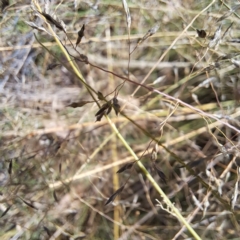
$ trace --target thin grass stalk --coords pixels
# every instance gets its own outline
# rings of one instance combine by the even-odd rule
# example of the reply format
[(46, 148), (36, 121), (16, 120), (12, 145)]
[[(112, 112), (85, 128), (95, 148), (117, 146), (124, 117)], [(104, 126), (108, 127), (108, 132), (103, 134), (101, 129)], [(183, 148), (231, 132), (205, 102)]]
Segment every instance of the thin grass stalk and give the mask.
[[(199, 236), (191, 226), (181, 214), (179, 211), (165, 194), (154, 179), (141, 162), (138, 157), (123, 137), (118, 130), (115, 125), (107, 115), (106, 118), (107, 119), (109, 124), (122, 143), (129, 152), (134, 158), (136, 160), (139, 167), (144, 175), (146, 176), (163, 199), (163, 200), (167, 205), (170, 210), (174, 213), (177, 218), (182, 224), (186, 226), (186, 227), (193, 236), (193, 237), (198, 240), (202, 239)], [(44, 19), (47, 24), (50, 31), (61, 50), (66, 57), (68, 59), (73, 71), (78, 77), (81, 82), (85, 83), (85, 79), (83, 77), (81, 73), (74, 63), (73, 63), (71, 58), (68, 53), (59, 40), (56, 34), (53, 30), (51, 26), (47, 23), (46, 19)], [(41, 8), (36, 0), (32, 0), (39, 11), (40, 12), (42, 12)], [(97, 102), (93, 94), (89, 88), (88, 90), (93, 99)]]
[[(116, 134), (113, 134), (111, 140), (112, 140), (111, 145), (111, 149), (113, 162), (117, 162), (117, 141)], [(120, 187), (119, 180), (119, 174), (116, 173), (119, 167), (115, 166), (112, 170), (113, 182), (113, 188), (115, 193)], [(107, 54), (108, 60), (109, 58), (108, 65), (108, 69), (109, 71), (113, 71), (112, 60), (112, 45), (111, 41), (106, 43)], [(114, 221), (117, 222), (121, 222), (120, 217), (121, 207), (120, 205), (116, 205), (115, 207), (114, 205)], [(114, 234), (114, 240), (118, 240), (120, 235), (120, 230), (119, 225), (114, 223), (113, 236)], [(115, 88), (114, 79), (113, 75), (108, 74), (108, 80), (110, 84), (110, 89), (108, 91), (113, 92)], [(111, 38), (111, 35), (110, 26), (108, 23), (108, 25), (105, 32), (106, 32), (106, 38)], [(116, 200), (120, 199), (117, 195)]]
[(157, 191), (163, 199), (163, 200), (171, 210), (176, 216), (179, 221), (186, 226), (186, 227), (191, 233), (194, 237), (194, 238), (199, 240), (201, 239), (199, 236), (191, 226), (185, 219), (174, 205), (165, 194), (159, 186), (158, 184), (144, 166), (141, 161), (137, 161), (140, 159), (138, 157), (132, 149), (119, 132), (114, 123), (112, 123), (108, 116), (106, 116), (109, 121), (109, 123), (113, 130), (117, 135), (118, 137), (129, 152), (134, 158), (137, 162), (138, 165), (142, 172), (148, 179), (152, 184), (153, 186)]

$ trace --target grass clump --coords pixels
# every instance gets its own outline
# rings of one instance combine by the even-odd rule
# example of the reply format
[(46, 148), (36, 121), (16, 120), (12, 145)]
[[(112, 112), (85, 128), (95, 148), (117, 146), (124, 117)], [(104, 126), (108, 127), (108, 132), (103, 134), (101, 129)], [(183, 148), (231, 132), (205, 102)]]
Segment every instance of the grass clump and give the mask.
[(225, 239), (239, 238), (238, 208), (239, 152), (239, 87), (238, 26), (239, 18), (238, 14), (239, 4), (213, 0), (197, 2), (189, 1), (112, 2), (106, 1), (95, 2), (36, 1), (16, 3), (1, 0), (1, 11), (0, 75), (1, 79), (0, 92), (1, 145), (0, 176), (1, 201), (0, 206), (0, 236), (4, 239), (156, 239), (210, 239), (214, 238)]

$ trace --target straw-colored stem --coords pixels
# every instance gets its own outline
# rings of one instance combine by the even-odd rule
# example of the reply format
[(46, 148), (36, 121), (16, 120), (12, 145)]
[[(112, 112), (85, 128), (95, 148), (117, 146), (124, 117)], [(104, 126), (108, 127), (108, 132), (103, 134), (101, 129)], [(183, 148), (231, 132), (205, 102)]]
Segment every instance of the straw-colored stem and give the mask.
[[(112, 129), (125, 147), (132, 156), (133, 156), (142, 172), (149, 180), (152, 184), (153, 186), (158, 192), (163, 199), (163, 200), (167, 205), (171, 212), (174, 213), (177, 218), (180, 222), (186, 226), (186, 227), (191, 233), (195, 239), (199, 240), (201, 239), (199, 236), (191, 226), (185, 219), (174, 205), (165, 194), (154, 179), (141, 162), (138, 157), (123, 137), (118, 130), (115, 125), (107, 115), (106, 118), (108, 122)], [(69, 61), (70, 64), (72, 68), (72, 70), (78, 77), (80, 81), (85, 83), (85, 81), (81, 73), (74, 63), (66, 50), (62, 45), (57, 36), (50, 25), (47, 22), (45, 18), (46, 23), (48, 24), (49, 30), (59, 46), (63, 53)], [(33, 0), (33, 1), (39, 12), (42, 12), (41, 8), (36, 0)], [(88, 90), (93, 99), (96, 101), (96, 100), (93, 94), (89, 88)]]

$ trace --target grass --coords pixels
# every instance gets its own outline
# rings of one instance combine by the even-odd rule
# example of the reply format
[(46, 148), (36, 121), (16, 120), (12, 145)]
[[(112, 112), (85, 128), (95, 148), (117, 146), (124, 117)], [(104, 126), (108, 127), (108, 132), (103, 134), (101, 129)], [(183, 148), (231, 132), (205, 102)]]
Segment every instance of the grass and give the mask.
[[(1, 82), (0, 124), (1, 128), (0, 143), (1, 158), (0, 165), (0, 235), (2, 239), (187, 239), (239, 239), (238, 164), (239, 102), (238, 9), (235, 2), (213, 1), (151, 1), (146, 2), (127, 1), (131, 19), (131, 27), (127, 27), (126, 13), (121, 2), (100, 1), (93, 5), (88, 2), (57, 1), (49, 4), (49, 14), (58, 21), (62, 20), (67, 28), (67, 35), (39, 14), (46, 6), (41, 2), (31, 2), (36, 7), (31, 9), (26, 1), (12, 5), (2, 11), (0, 26)], [(96, 121), (96, 114), (103, 104), (116, 97), (121, 108), (117, 117), (113, 108), (108, 117), (100, 112), (101, 121)], [(81, 29), (85, 23), (84, 37), (76, 49), (77, 32)], [(74, 59), (80, 57), (79, 53), (86, 55), (90, 64)], [(197, 29), (206, 31), (206, 37), (200, 38), (197, 34)], [(33, 22), (38, 29), (33, 29), (24, 21)], [(54, 63), (60, 64), (51, 70), (47, 70), (48, 66)], [(72, 108), (72, 103), (78, 103), (82, 107)], [(102, 93), (105, 98), (100, 101), (98, 92)], [(159, 30), (152, 29), (159, 23)], [(122, 168), (122, 173), (115, 173)], [(217, 34), (221, 30), (219, 39)]]

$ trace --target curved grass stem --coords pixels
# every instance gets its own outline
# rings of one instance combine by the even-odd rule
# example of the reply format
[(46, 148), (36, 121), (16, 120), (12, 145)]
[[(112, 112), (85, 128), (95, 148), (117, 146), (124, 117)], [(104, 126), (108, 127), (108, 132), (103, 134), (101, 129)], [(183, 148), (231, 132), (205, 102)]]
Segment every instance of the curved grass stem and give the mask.
[[(168, 209), (172, 210), (171, 211), (183, 225), (187, 226), (186, 227), (195, 239), (199, 240), (201, 239), (199, 236), (174, 205), (159, 186), (158, 184), (144, 166), (141, 162), (138, 157), (118, 130), (114, 123), (111, 120), (107, 115), (106, 118), (113, 131), (131, 155), (133, 156), (142, 172), (148, 179), (163, 199), (163, 200), (167, 205)], [(72, 69), (70, 69), (71, 71), (75, 73), (80, 81), (86, 86), (89, 93), (96, 103), (97, 101), (93, 93), (90, 88), (88, 88), (82, 75), (80, 71), (72, 60), (71, 57), (62, 44), (56, 34), (52, 28), (49, 23), (47, 23), (46, 19), (43, 18), (48, 26), (49, 30), (63, 53), (69, 62)], [(37, 0), (33, 0), (33, 2), (40, 13), (41, 12), (42, 12), (40, 5), (39, 5)]]

